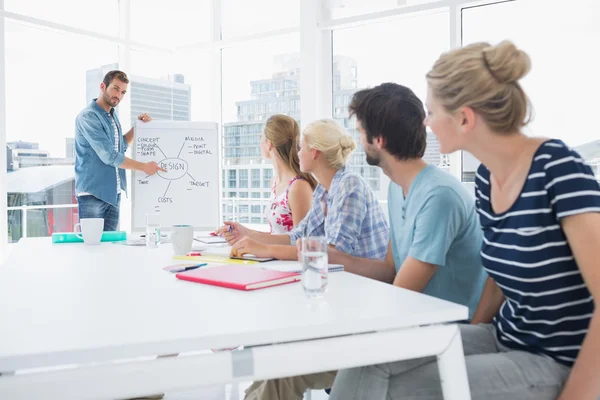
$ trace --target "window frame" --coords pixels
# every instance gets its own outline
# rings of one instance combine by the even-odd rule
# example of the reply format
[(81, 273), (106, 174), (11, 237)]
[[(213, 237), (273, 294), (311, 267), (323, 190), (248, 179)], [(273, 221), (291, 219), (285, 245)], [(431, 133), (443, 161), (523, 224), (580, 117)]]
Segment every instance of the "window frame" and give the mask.
[[(440, 0), (333, 20), (329, 16), (323, 0), (302, 0), (300, 8), (300, 25), (223, 40), (221, 34), (222, 30), (223, 0), (212, 0), (212, 14), (210, 20), (212, 35), (212, 40), (181, 46), (176, 45), (168, 48), (131, 41), (130, 18), (130, 0), (119, 0), (119, 32), (117, 36), (111, 36), (30, 16), (5, 11), (4, 2), (0, 0), (0, 28), (4, 33), (4, 20), (20, 21), (30, 25), (105, 41), (119, 46), (119, 54), (118, 61), (121, 69), (130, 70), (130, 55), (132, 50), (142, 50), (161, 53), (170, 56), (179, 51), (190, 50), (197, 50), (208, 53), (211, 57), (213, 85), (210, 89), (215, 106), (211, 112), (212, 120), (219, 122), (219, 142), (223, 143), (221, 76), (222, 62), (221, 53), (223, 49), (263, 41), (270, 38), (293, 33), (300, 33), (302, 64), (311, 68), (304, 68), (297, 90), (302, 93), (297, 105), (302, 112), (302, 128), (311, 121), (323, 116), (333, 116), (332, 83), (332, 34), (335, 30), (357, 25), (375, 23), (379, 21), (398, 16), (424, 12), (446, 7), (450, 10), (450, 49), (461, 46), (462, 19), (461, 15), (464, 8), (490, 5), (507, 1), (526, 1), (524, 0)], [(6, 91), (5, 42), (0, 40), (0, 117), (0, 146), (6, 147)], [(0, 219), (0, 262), (7, 256), (8, 224), (7, 217)], [(457, 152), (448, 156), (451, 164), (450, 172), (460, 179), (462, 172), (462, 152)], [(7, 173), (5, 168), (0, 175), (0, 209), (7, 211)], [(219, 169), (219, 182), (221, 186), (226, 180), (223, 174), (226, 169), (223, 163)], [(0, 157), (0, 164), (6, 165), (6, 154), (3, 150)], [(122, 227), (128, 229), (130, 221), (123, 220)], [(221, 187), (219, 193), (224, 194), (225, 188)]]

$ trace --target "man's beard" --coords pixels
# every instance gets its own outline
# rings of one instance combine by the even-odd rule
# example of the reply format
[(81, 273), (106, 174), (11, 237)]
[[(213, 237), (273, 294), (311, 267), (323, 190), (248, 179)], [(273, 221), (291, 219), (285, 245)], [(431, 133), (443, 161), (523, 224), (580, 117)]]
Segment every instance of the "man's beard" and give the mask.
[(380, 157), (367, 154), (365, 150), (366, 158), (366, 160), (369, 165), (374, 166), (379, 166), (380, 160), (381, 162)]
[(121, 101), (117, 100), (116, 104), (113, 105), (113, 101), (112, 103), (113, 97), (109, 96), (111, 95), (104, 94), (103, 97), (103, 98), (106, 103), (114, 107), (116, 107), (119, 103)]

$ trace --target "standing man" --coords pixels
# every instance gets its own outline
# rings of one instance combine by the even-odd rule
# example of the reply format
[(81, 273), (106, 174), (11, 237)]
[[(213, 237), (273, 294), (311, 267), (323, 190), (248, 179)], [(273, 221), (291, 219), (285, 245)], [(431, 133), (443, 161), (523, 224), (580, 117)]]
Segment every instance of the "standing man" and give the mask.
[[(142, 171), (148, 175), (153, 175), (158, 171), (165, 171), (154, 162), (142, 163), (124, 156), (125, 151), (133, 141), (134, 131), (133, 127), (123, 136), (120, 123), (114, 110), (126, 93), (129, 81), (125, 72), (114, 70), (107, 73), (100, 85), (101, 95), (79, 113), (76, 119), (75, 140), (75, 179), (79, 213), (79, 218), (104, 218), (104, 231), (113, 231), (117, 229), (119, 221), (120, 193), (127, 190), (125, 169)], [(137, 117), (144, 122), (151, 122), (151, 117), (145, 113)]]

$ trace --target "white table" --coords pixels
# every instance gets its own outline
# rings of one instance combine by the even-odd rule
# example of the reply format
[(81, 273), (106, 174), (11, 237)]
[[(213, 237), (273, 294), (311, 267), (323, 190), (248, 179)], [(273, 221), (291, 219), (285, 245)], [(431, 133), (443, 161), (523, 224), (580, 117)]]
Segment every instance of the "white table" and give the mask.
[[(444, 395), (448, 400), (470, 399), (460, 333), (453, 322), (468, 318), (465, 307), (344, 272), (331, 273), (327, 297), (315, 301), (305, 297), (299, 282), (251, 292), (245, 292), (177, 280), (173, 274), (163, 271), (162, 267), (173, 263), (170, 244), (156, 249), (109, 244), (90, 246), (79, 244), (52, 245), (48, 238), (22, 239), (0, 271), (0, 374), (0, 399), (58, 398), (63, 399), (116, 398), (191, 388), (203, 385), (289, 376), (434, 355), (438, 357)], [(211, 353), (205, 350), (237, 346), (258, 346), (239, 351)], [(178, 357), (156, 358), (152, 356), (181, 353)]]

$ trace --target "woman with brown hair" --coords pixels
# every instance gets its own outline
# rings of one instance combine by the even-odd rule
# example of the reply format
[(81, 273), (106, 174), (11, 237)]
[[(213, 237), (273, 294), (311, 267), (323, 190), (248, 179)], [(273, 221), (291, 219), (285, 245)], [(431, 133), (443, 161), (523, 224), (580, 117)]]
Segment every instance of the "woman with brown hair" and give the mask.
[[(301, 221), (308, 212), (311, 206), (313, 191), (317, 184), (315, 178), (309, 173), (304, 173), (300, 171), (298, 155), (298, 147), (300, 136), (299, 124), (291, 117), (281, 114), (277, 114), (272, 116), (267, 120), (260, 143), (261, 154), (263, 158), (271, 160), (274, 168), (274, 175), (271, 188), (270, 204), (264, 212), (270, 226), (270, 234), (283, 234), (289, 231)], [(217, 232), (223, 233), (228, 230), (229, 226), (224, 226)]]

